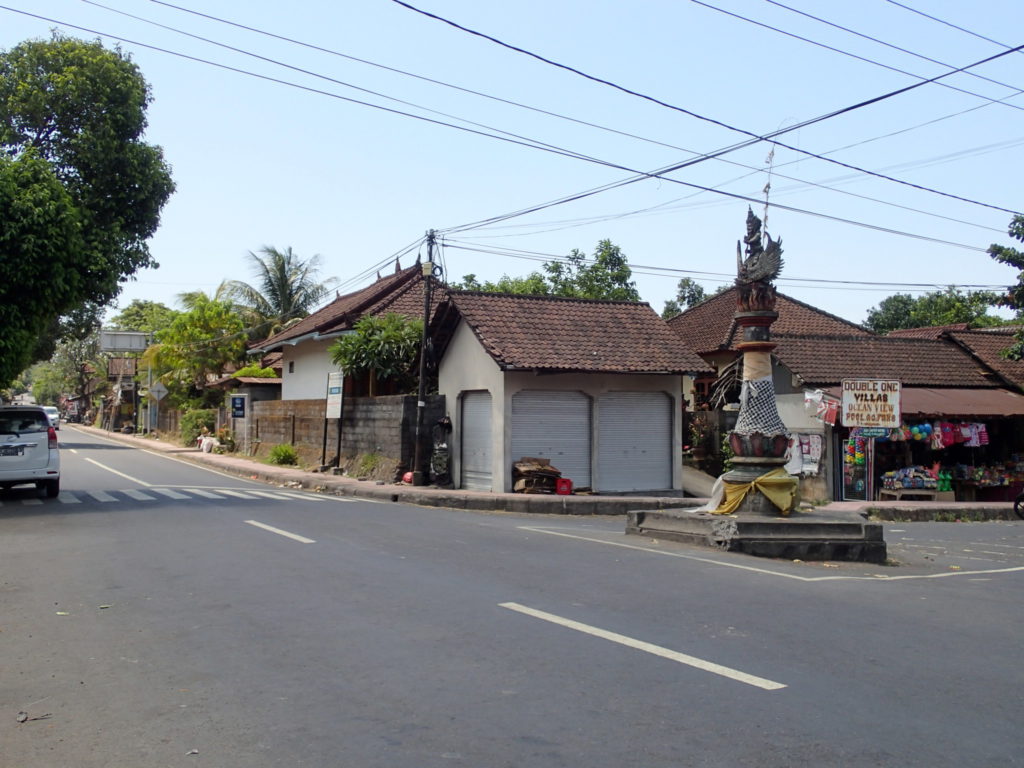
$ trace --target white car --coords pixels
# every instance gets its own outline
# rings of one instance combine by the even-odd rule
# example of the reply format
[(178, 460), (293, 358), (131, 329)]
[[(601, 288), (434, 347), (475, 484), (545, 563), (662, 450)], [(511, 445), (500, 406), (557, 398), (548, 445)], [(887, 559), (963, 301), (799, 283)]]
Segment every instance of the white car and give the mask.
[(59, 430), (60, 426), (60, 415), (58, 409), (53, 406), (42, 406), (48, 417), (49, 417), (50, 423), (54, 428)]
[(0, 405), (0, 488), (6, 489), (16, 485), (33, 484), (50, 498), (57, 498), (60, 488), (60, 454), (56, 431), (43, 407), (32, 405)]

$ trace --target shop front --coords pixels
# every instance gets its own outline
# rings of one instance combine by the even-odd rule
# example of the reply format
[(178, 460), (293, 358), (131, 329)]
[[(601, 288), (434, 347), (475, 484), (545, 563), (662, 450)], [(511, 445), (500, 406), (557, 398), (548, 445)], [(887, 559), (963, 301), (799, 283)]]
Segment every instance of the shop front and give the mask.
[(901, 425), (890, 429), (837, 427), (837, 470), (842, 478), (836, 489), (838, 498), (868, 500), (1008, 501), (1024, 490), (1024, 396), (1004, 389), (951, 389), (903, 388)]

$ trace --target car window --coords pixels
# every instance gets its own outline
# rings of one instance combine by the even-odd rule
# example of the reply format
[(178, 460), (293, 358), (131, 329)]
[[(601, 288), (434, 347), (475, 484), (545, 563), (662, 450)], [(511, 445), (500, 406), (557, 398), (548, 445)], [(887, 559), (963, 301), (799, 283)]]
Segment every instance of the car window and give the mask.
[(49, 421), (45, 414), (35, 411), (25, 412), (8, 412), (0, 416), (0, 432), (15, 433), (47, 432), (50, 426)]

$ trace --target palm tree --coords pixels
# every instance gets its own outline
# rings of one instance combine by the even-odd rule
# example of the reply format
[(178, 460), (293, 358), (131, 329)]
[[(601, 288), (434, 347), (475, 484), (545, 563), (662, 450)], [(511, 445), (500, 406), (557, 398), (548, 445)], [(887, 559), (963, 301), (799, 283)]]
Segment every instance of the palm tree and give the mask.
[(309, 314), (327, 295), (337, 281), (334, 277), (319, 281), (318, 274), (322, 257), (315, 255), (306, 260), (301, 259), (290, 247), (280, 250), (270, 246), (263, 246), (257, 254), (249, 251), (248, 255), (257, 277), (257, 287), (241, 281), (224, 281), (218, 289), (217, 296), (232, 300), (246, 315), (247, 325), (253, 329), (255, 338), (269, 337)]

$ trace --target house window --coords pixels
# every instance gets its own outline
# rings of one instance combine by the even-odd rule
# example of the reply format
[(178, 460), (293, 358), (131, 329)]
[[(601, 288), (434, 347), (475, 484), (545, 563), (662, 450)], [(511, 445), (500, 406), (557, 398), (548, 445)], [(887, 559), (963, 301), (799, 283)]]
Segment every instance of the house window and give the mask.
[(288, 366), (288, 371), (290, 374), (295, 372), (295, 366), (294, 361), (289, 361)]

